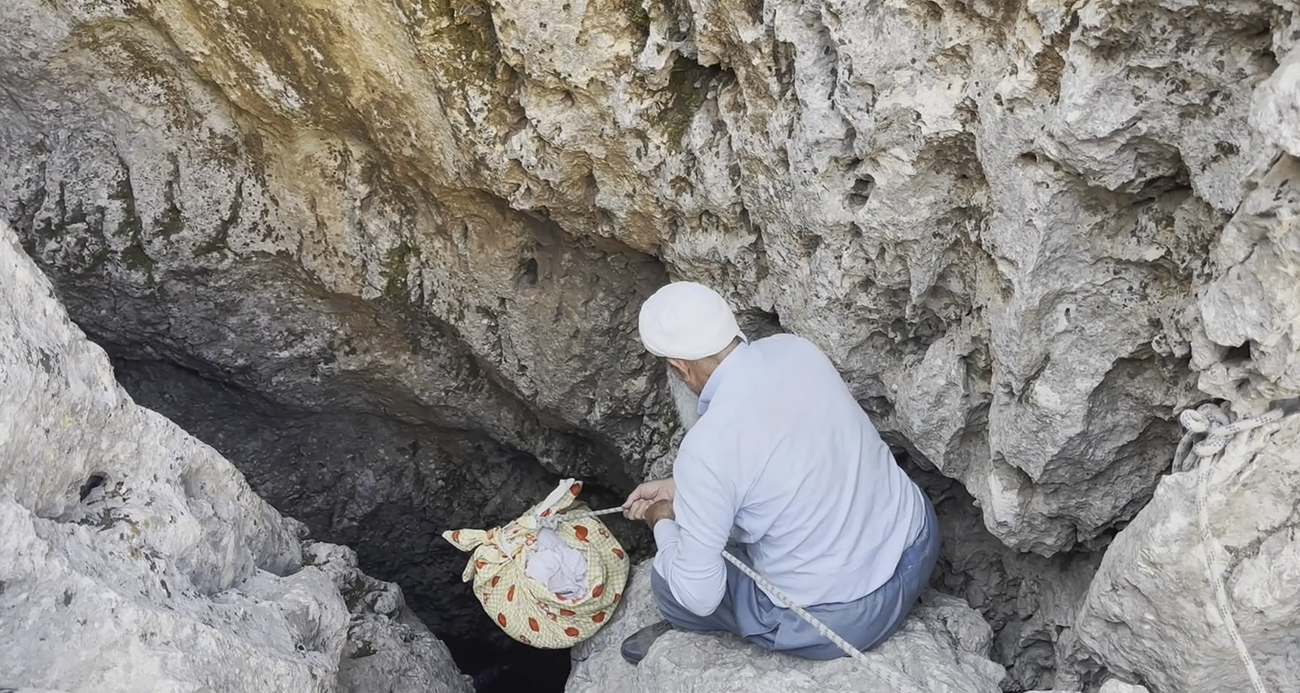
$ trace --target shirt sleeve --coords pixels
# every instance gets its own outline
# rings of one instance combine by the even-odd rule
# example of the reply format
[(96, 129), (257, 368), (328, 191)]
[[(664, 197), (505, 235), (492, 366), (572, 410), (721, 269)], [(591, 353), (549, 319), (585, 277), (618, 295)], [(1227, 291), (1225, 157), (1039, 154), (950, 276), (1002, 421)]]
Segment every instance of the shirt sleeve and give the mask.
[(700, 616), (711, 615), (721, 602), (726, 590), (726, 566), (721, 554), (729, 537), (736, 515), (735, 499), (730, 489), (710, 466), (698, 457), (684, 456), (679, 452), (674, 471), (677, 490), (673, 505), (676, 520), (663, 520), (655, 524), (654, 533), (658, 549), (653, 566), (667, 582), (676, 601), (690, 612)]

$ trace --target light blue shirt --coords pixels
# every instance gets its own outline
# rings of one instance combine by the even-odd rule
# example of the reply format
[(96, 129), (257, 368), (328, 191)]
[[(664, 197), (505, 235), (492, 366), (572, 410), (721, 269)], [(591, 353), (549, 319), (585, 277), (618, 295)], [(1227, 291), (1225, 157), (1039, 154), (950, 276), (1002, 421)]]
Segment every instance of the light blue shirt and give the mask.
[(720, 554), (730, 537), (746, 546), (753, 567), (799, 606), (847, 602), (866, 596), (891, 578), (903, 552), (919, 534), (926, 518), (920, 490), (895, 462), (891, 453), (829, 359), (810, 341), (791, 335), (778, 335), (738, 346), (713, 372), (699, 398), (702, 416), (681, 442), (673, 473), (677, 489), (673, 507), (676, 519), (657, 522), (654, 530), (658, 551), (653, 564), (681, 605), (699, 616), (711, 614), (722, 600), (726, 586), (726, 566)]

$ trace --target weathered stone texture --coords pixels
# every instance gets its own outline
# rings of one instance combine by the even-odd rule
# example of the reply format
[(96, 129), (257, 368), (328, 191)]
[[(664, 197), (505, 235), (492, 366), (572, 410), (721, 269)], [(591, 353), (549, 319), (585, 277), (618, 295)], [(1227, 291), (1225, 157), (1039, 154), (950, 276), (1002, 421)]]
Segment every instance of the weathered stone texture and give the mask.
[[(1300, 413), (1294, 413), (1280, 422), (1239, 436), (1220, 455), (1201, 459), (1197, 469), (1165, 477), (1154, 497), (1108, 551), (1091, 586), (1075, 627), (1083, 644), (1111, 669), (1144, 679), (1155, 692), (1202, 693), (1253, 689), (1221, 616), (1205, 563), (1205, 551), (1211, 551), (1223, 581), (1232, 617), (1268, 691), (1300, 690), (1300, 606), (1294, 596), (1300, 588)], [(1221, 550), (1203, 544), (1198, 509), (1200, 476), (1208, 470), (1204, 500), (1209, 529)]]
[[(409, 613), (398, 586), (372, 579), (357, 569), (355, 554), (345, 547), (302, 541), (303, 525), (283, 517), (253, 493), (239, 472), (219, 454), (155, 412), (136, 406), (115, 381), (106, 354), (70, 322), (47, 280), (24, 254), (8, 225), (0, 221), (0, 392), (0, 554), (0, 688), (35, 687), (100, 693), (150, 691), (424, 691), (468, 693), (472, 689), (456, 669), (445, 646)], [(374, 655), (383, 667), (363, 661)]]
[[(420, 2), (324, 5), (194, 2), (42, 4), (26, 0), (6, 5), (4, 206), (37, 258), (56, 275), (79, 321), (127, 354), (146, 351), (296, 405), (375, 413), (479, 434), (538, 457), (548, 470), (624, 483), (668, 456), (672, 440), (654, 370), (636, 349), (633, 314), (639, 299), (670, 275), (709, 281), (743, 309), (763, 312), (823, 345), (885, 428), (976, 496), (992, 532), (1014, 547), (1052, 554), (1131, 516), (1152, 489), (1174, 435), (1171, 412), (1191, 400), (1197, 372), (1212, 390), (1221, 369), (1246, 368), (1256, 391), (1296, 392), (1291, 333), (1277, 326), (1296, 314), (1292, 300), (1234, 283), (1220, 232), (1259, 172), (1294, 135), (1285, 118), (1295, 90), (1288, 62), (1290, 7), (1275, 2), (1190, 3), (900, 3)], [(1218, 292), (1259, 306), (1260, 324), (1227, 327)], [(1258, 257), (1238, 275), (1275, 271)], [(1238, 351), (1243, 339), (1259, 345), (1242, 365)]]
[[(1247, 412), (1300, 393), (1300, 248), (1294, 228), (1300, 101), (1297, 7), (1292, 0), (933, 0), (399, 0), (389, 3), (226, 0), (10, 0), (0, 9), (0, 205), (84, 329), (124, 360), (167, 362), (264, 399), (283, 412), (309, 412), (346, 427), (381, 420), (371, 499), (439, 520), (432, 493), (407, 493), (402, 480), (483, 460), (536, 460), (545, 473), (578, 476), (615, 490), (670, 468), (675, 431), (658, 366), (637, 348), (634, 313), (642, 298), (670, 277), (715, 285), (754, 325), (804, 334), (825, 349), (891, 442), (969, 490), (990, 533), (1012, 549), (1045, 557), (1100, 549), (1146, 504), (1169, 463), (1179, 410), (1209, 395)], [(347, 500), (295, 497), (260, 451), (282, 450), (278, 433), (231, 447), (232, 456), (284, 510), (303, 514), (323, 538), (346, 536), (362, 511), (325, 516)], [(173, 417), (214, 423), (205, 439), (236, 441), (241, 417), (211, 416), (175, 387)], [(337, 444), (301, 477), (335, 478), (350, 462)], [(1015, 638), (1043, 638), (1068, 619), (1053, 610)], [(459, 512), (490, 507), (491, 487), (463, 489)], [(399, 527), (379, 549), (407, 550)], [(411, 439), (437, 452), (402, 456)], [(1072, 582), (1051, 599), (1074, 600)], [(1033, 620), (1019, 606), (1006, 622)]]

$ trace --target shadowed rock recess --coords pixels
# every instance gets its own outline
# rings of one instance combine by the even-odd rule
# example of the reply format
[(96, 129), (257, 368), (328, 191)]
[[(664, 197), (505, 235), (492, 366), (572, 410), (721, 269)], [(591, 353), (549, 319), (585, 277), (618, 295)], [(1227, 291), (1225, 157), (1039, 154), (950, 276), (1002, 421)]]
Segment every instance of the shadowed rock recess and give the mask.
[[(1182, 410), (1211, 399), (1245, 416), (1300, 395), (1300, 10), (1292, 0), (382, 0), (8, 0), (0, 4), (0, 214), (53, 284), (71, 319), (109, 354), (125, 390), (225, 455), (275, 509), (303, 521), (315, 539), (354, 546), (361, 570), (401, 585), (412, 608), (484, 689), (545, 670), (563, 682), (568, 657), (507, 644), (458, 579), (464, 558), (436, 537), (442, 529), (491, 525), (513, 517), (564, 475), (587, 480), (593, 505), (610, 504), (640, 479), (669, 473), (679, 432), (658, 364), (638, 347), (635, 311), (665, 281), (684, 278), (714, 285), (741, 313), (752, 335), (786, 330), (812, 339), (837, 363), (860, 402), (939, 504), (947, 543), (934, 587), (965, 599), (979, 615), (941, 597), (906, 633), (920, 659), (892, 647), (874, 685), (904, 690), (1119, 690), (1132, 683), (1159, 693), (1213, 693), (1250, 688), (1199, 561), (1195, 477), (1169, 471)], [(1215, 476), (1227, 596), (1270, 691), (1300, 690), (1300, 616), (1283, 599), (1300, 591), (1293, 493), (1246, 497)], [(707, 651), (685, 636), (636, 679), (641, 690), (682, 690), (692, 648), (745, 673), (692, 679), (699, 692), (771, 676), (819, 677), (819, 666), (792, 669), (732, 642)], [(1286, 486), (1287, 449), (1262, 439), (1248, 457)], [(618, 690), (599, 676), (589, 663), (574, 668), (573, 690)], [(613, 527), (642, 558), (650, 547), (646, 533), (618, 520)], [(836, 663), (827, 690), (854, 689)], [(1268, 527), (1243, 519), (1261, 502)], [(0, 640), (23, 636), (0, 618)]]
[(281, 516), (251, 490), (241, 474), (218, 453), (160, 415), (135, 404), (115, 381), (106, 354), (71, 323), (48, 281), (23, 253), (6, 223), (0, 226), (0, 431), (0, 687), (94, 693), (195, 690), (372, 693), (469, 693), (470, 681), (458, 673), (448, 651), (406, 607), (400, 588), (357, 571), (356, 555), (348, 548), (306, 540), (302, 524)]

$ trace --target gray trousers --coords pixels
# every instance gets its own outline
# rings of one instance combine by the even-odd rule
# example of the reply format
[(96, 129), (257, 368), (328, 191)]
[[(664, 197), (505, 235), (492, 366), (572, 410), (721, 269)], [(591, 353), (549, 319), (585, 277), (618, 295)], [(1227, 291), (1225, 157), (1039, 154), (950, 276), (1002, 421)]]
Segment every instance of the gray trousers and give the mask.
[[(652, 587), (657, 604), (665, 618), (677, 628), (701, 631), (726, 631), (737, 635), (767, 650), (783, 652), (804, 658), (823, 660), (845, 656), (844, 652), (821, 635), (791, 610), (775, 605), (755, 583), (727, 562), (727, 587), (722, 602), (712, 614), (703, 617), (693, 614), (675, 600), (665, 579), (656, 571), (652, 571)], [(870, 594), (851, 602), (809, 606), (805, 610), (860, 650), (868, 650), (886, 639), (899, 627), (928, 584), (939, 554), (940, 538), (934, 508), (926, 499), (926, 523), (915, 541), (905, 550), (892, 578)]]

